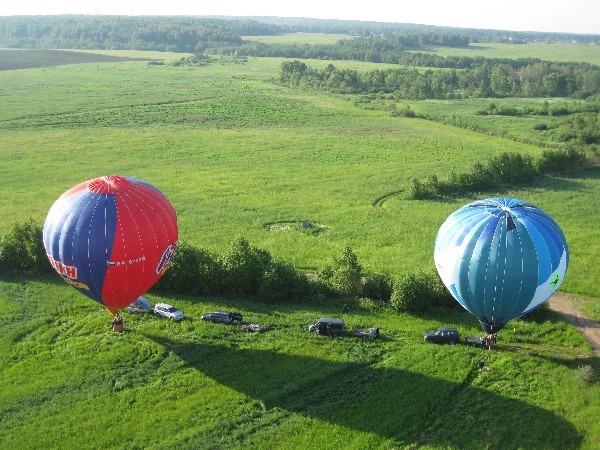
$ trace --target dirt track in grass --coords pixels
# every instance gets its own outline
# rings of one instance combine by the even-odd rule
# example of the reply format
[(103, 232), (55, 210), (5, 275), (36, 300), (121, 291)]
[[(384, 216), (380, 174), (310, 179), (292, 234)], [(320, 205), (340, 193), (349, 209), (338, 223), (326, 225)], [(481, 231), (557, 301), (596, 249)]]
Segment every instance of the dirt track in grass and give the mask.
[(600, 357), (600, 324), (586, 316), (577, 308), (577, 297), (570, 295), (558, 292), (549, 299), (549, 305), (552, 310), (562, 315), (567, 321), (578, 329), (591, 344), (597, 357)]

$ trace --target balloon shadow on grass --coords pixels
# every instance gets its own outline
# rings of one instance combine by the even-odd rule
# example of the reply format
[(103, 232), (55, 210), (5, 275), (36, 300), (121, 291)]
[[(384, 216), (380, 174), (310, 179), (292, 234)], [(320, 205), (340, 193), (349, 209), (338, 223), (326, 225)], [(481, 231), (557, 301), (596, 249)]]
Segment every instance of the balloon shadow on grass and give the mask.
[[(284, 354), (268, 350), (240, 349), (211, 344), (191, 342), (176, 342), (165, 337), (146, 334), (147, 337), (175, 354), (189, 366), (218, 382), (254, 400), (257, 416), (274, 411), (300, 415), (395, 440), (403, 445), (429, 445), (437, 447), (476, 448), (578, 448), (583, 440), (573, 425), (555, 413), (521, 401), (501, 396), (471, 385), (475, 377), (485, 376), (473, 367), (462, 384), (400, 369), (375, 367), (367, 363), (349, 362), (334, 362), (307, 356)], [(225, 424), (230, 431), (232, 424)], [(256, 431), (261, 430), (258, 421)]]

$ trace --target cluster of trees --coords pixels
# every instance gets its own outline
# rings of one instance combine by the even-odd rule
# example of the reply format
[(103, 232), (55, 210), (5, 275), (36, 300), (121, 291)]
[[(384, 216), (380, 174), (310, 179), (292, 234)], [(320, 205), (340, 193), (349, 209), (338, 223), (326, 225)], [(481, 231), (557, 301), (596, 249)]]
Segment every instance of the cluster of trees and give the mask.
[[(356, 255), (348, 246), (313, 276), (298, 272), (290, 263), (274, 259), (268, 251), (252, 246), (245, 238), (238, 237), (220, 256), (184, 242), (179, 243), (170, 266), (156, 286), (157, 290), (196, 295), (234, 295), (250, 299), (255, 298), (268, 302), (291, 303), (338, 298), (366, 298), (387, 304), (400, 312), (421, 312), (436, 307), (458, 307), (435, 272), (406, 273), (395, 279), (388, 274), (372, 274), (366, 277)], [(15, 273), (44, 274), (53, 272), (46, 256), (42, 241), (42, 227), (30, 220), (24, 223), (13, 225), (12, 229), (0, 239), (0, 273)]]
[(151, 50), (185, 52), (200, 52), (223, 45), (241, 45), (243, 41), (240, 35), (268, 35), (280, 33), (281, 29), (276, 26), (248, 20), (232, 21), (196, 17), (120, 16), (97, 16), (68, 15), (64, 16), (10, 16), (0, 17), (0, 47), (17, 48), (121, 49)]
[(509, 65), (493, 60), (487, 60), (482, 64), (471, 69), (460, 70), (432, 70), (420, 71), (414, 68), (406, 68), (379, 70), (361, 72), (351, 69), (336, 68), (332, 63), (322, 69), (315, 69), (298, 60), (282, 62), (279, 78), (280, 83), (290, 86), (306, 86), (338, 92), (355, 94), (386, 93), (397, 99), (445, 99), (469, 97), (569, 97), (586, 98), (600, 92), (600, 68), (584, 64), (539, 62), (516, 69)]
[(545, 174), (574, 170), (585, 166), (588, 162), (584, 153), (572, 147), (566, 149), (556, 150), (546, 149), (538, 160), (515, 153), (506, 153), (496, 156), (490, 157), (486, 163), (475, 163), (470, 171), (461, 174), (451, 173), (448, 179), (444, 181), (438, 179), (437, 175), (432, 174), (424, 181), (413, 179), (408, 194), (408, 199), (429, 199), (444, 196), (458, 195), (470, 192), (477, 192), (528, 183)]
[(442, 34), (455, 34), (459, 33), (467, 36), (471, 42), (494, 42), (516, 44), (521, 44), (529, 42), (563, 42), (600, 43), (600, 35), (586, 35), (570, 33), (538, 32), (462, 28), (417, 24), (347, 20), (276, 17), (258, 17), (238, 16), (227, 18), (233, 20), (250, 19), (279, 26), (286, 32), (324, 33), (347, 34), (357, 36), (368, 36), (392, 34), (412, 33), (425, 34), (429, 33)]

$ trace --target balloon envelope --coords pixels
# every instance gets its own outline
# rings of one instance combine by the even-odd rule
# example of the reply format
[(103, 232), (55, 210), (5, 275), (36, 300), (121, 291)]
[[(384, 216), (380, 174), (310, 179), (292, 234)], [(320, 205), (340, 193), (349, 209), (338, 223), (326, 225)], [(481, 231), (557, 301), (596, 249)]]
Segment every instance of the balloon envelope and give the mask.
[(155, 284), (171, 261), (178, 237), (177, 219), (173, 207), (165, 196), (155, 187), (133, 177), (107, 176), (86, 181), (65, 192), (52, 206), (45, 221), (43, 231), (43, 241), (49, 261), (66, 282), (85, 295), (102, 304), (113, 314), (143, 294)]
[(441, 226), (435, 241), (434, 258), (440, 277), (455, 299), (466, 309), (478, 319), (487, 333), (494, 333), (500, 330), (508, 321), (526, 314), (538, 307), (550, 297), (562, 283), (568, 264), (568, 250), (564, 234), (556, 222), (547, 214), (531, 204), (513, 198), (493, 198), (474, 202), (463, 207), (451, 214)]

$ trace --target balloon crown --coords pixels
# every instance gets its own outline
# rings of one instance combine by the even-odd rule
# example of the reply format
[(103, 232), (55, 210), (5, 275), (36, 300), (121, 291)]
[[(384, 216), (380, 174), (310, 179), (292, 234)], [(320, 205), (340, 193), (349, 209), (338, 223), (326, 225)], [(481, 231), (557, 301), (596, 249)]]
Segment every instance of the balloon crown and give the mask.
[(88, 190), (91, 192), (101, 194), (113, 194), (124, 190), (130, 185), (130, 181), (126, 178), (121, 176), (104, 176), (97, 178), (93, 179), (88, 182)]

